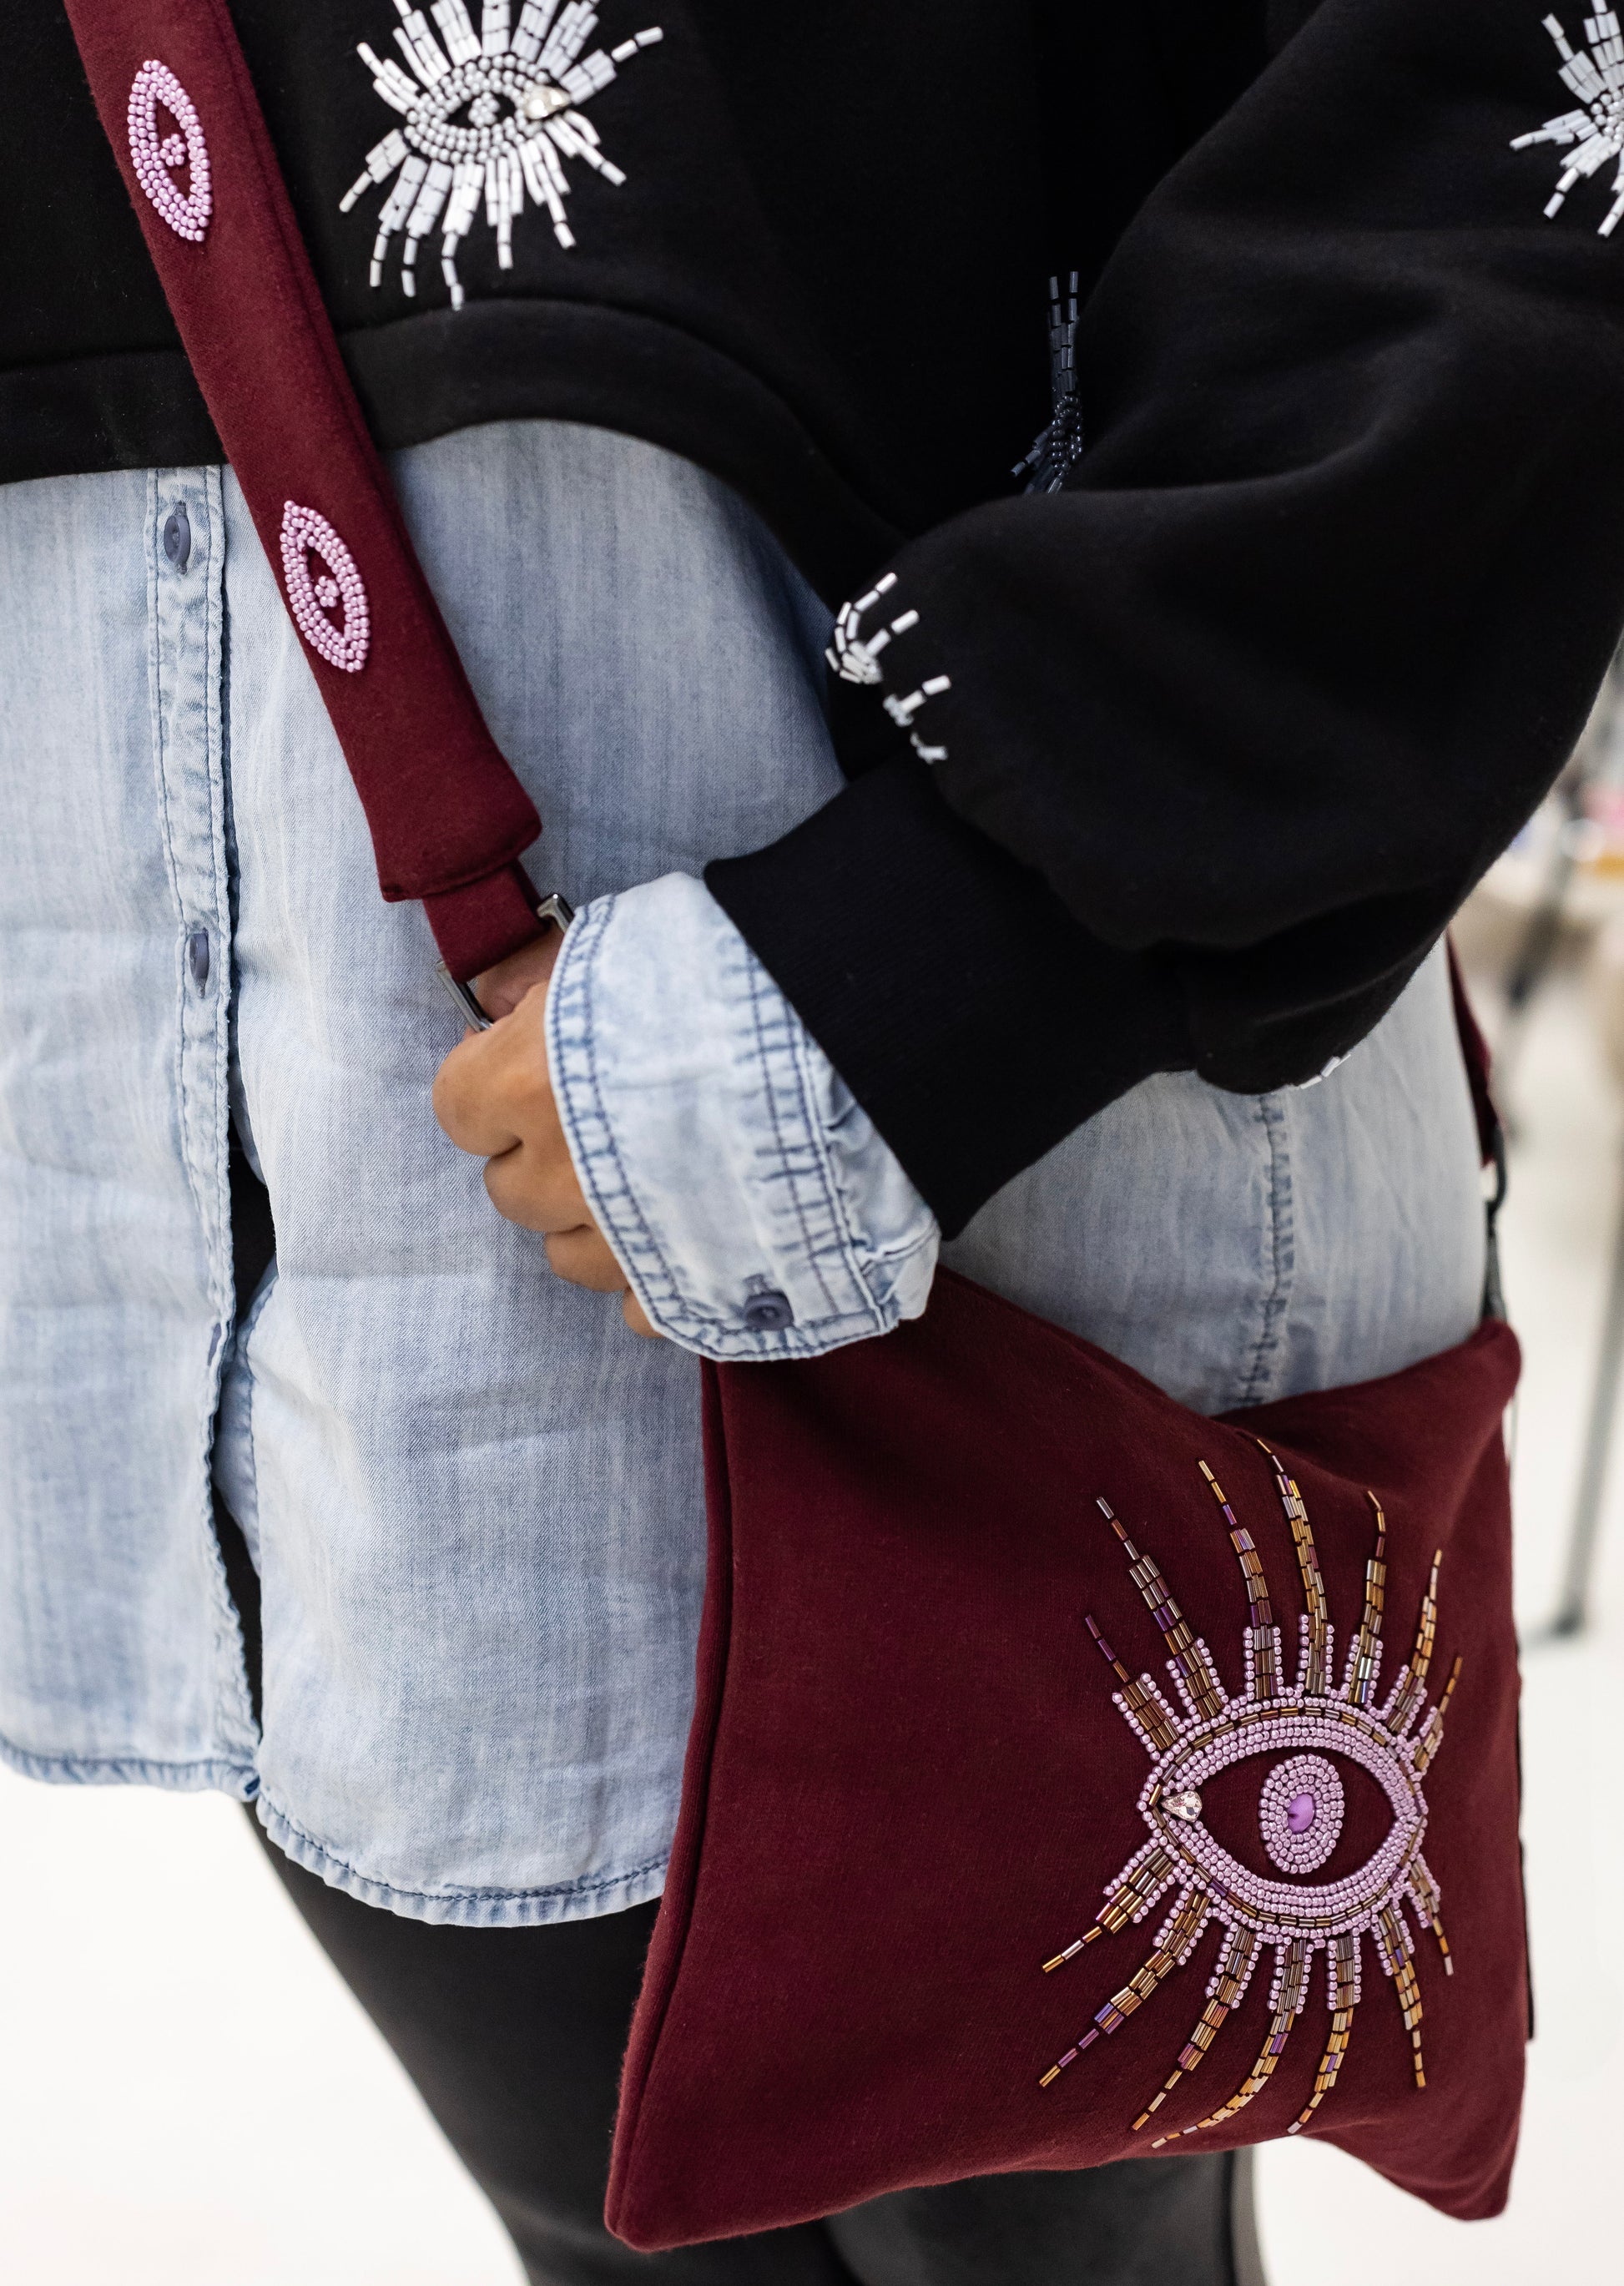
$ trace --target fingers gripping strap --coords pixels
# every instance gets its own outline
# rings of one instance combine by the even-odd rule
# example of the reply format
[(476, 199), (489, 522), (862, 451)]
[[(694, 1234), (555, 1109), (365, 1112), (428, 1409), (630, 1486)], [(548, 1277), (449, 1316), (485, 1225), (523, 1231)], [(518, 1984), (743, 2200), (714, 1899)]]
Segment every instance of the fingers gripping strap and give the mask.
[(535, 807), (493, 741), (422, 571), (341, 359), (224, 0), (68, 0), (68, 12), (99, 114), (136, 208), (181, 339), (299, 634), (366, 813), (385, 899), (423, 899), (446, 964), (460, 980), (473, 975), (537, 934), (533, 898), (516, 858), (541, 830)]

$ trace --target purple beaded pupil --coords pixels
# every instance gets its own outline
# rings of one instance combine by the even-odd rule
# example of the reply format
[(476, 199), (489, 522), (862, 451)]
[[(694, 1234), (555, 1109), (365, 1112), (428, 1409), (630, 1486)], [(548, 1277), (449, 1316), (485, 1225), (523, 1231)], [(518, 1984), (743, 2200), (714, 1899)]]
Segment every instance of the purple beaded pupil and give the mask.
[[(1298, 1880), (1312, 1874), (1330, 1857), (1341, 1834), (1345, 1806), (1344, 1788), (1335, 1763), (1320, 1754), (1297, 1754), (1275, 1763), (1264, 1780), (1259, 1801), (1259, 1825), (1267, 1854), (1281, 1871)], [(1360, 1747), (1351, 1737), (1336, 1749), (1354, 1760), (1360, 1759)], [(1389, 1788), (1389, 1798), (1399, 1813), (1401, 1801)], [(1390, 1842), (1400, 1831), (1397, 1825), (1389, 1835)]]

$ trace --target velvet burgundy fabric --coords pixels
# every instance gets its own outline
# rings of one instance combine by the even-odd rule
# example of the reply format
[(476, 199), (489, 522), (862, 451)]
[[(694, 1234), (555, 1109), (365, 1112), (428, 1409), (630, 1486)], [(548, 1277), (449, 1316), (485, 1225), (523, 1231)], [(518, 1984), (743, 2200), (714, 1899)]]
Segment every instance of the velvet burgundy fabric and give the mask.
[[(190, 360), (271, 562), (280, 570), (284, 508), (290, 501), (323, 516), (347, 547), (366, 587), (371, 634), (365, 665), (352, 673), (304, 647), (367, 814), (385, 899), (423, 899), (443, 954), (456, 976), (469, 978), (538, 934), (534, 895), (516, 858), (541, 830), (533, 805), (493, 741), (415, 556), (343, 364), (224, 0), (70, 0), (68, 13), (96, 101)], [(127, 110), (136, 75), (151, 59), (165, 65), (198, 113), (211, 170), (212, 211), (200, 243), (179, 235), (140, 187), (130, 151)], [(179, 195), (193, 192), (189, 164), (169, 170)], [(160, 107), (161, 132), (181, 123)]]
[[(1045, 2087), (1039, 2081), (1150, 1954), (1172, 1897), (1046, 1976), (1040, 1966), (1092, 1925), (1107, 1886), (1149, 1835), (1139, 1802), (1151, 1766), (1111, 1696), (1122, 1687), (1084, 1626), (1092, 1614), (1130, 1672), (1164, 1675), (1165, 1646), (1096, 1497), (1108, 1498), (1238, 1694), (1248, 1604), (1236, 1551), (1197, 1462), (1207, 1461), (1261, 1555), (1292, 1684), (1305, 1590), (1263, 1436), (1301, 1485), (1329, 1598), (1336, 1682), (1360, 1621), (1378, 1493), (1388, 1524), (1381, 1705), (1410, 1652), (1435, 1551), (1442, 1549), (1429, 1704), (1462, 1665), (1427, 1789), (1425, 1856), (1439, 1884), (1453, 1975), (1424, 1925), (1416, 1947), (1426, 2087), (1417, 2088), (1396, 1987), (1362, 1938), (1362, 1988), (1341, 2074), (1309, 2126), (1453, 2216), (1487, 2216), (1502, 2205), (1517, 2137), (1526, 2023), (1508, 1478), (1500, 1424), (1519, 1368), (1515, 1336), (1491, 1320), (1462, 1346), (1384, 1381), (1206, 1422), (1103, 1352), (948, 1274), (923, 1320), (808, 1364), (706, 1368), (713, 1555), (696, 1712), (677, 1842), (626, 2068), (608, 2208), (611, 2228), (644, 2250), (805, 2219), (897, 2187), (1009, 2170), (1082, 2167), (1148, 2150), (1154, 2137), (1201, 2122), (1241, 2088), (1269, 2035), (1271, 1950), (1202, 2063), (1134, 2132), (1200, 2018), (1224, 1932), (1210, 1924), (1191, 1960)], [(1309, 2101), (1330, 2025), (1323, 1952), (1273, 2076), (1249, 2106), (1174, 2149), (1213, 2148), (1283, 2135)], [(1241, 1864), (1265, 1874), (1257, 1807), (1273, 1752), (1233, 1763), (1203, 1788), (1202, 1823)], [(1366, 1770), (1339, 1760), (1348, 1805), (1341, 1840), (1314, 1883), (1353, 1874), (1379, 1844), (1392, 1813)]]

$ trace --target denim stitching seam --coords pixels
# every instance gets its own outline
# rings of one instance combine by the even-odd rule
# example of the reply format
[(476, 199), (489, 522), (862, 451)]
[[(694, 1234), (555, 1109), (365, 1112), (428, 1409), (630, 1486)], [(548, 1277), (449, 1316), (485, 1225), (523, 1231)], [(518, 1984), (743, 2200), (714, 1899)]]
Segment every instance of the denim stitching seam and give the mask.
[(1269, 1184), (1267, 1200), (1270, 1288), (1264, 1298), (1260, 1328), (1238, 1403), (1246, 1406), (1265, 1402), (1273, 1392), (1284, 1357), (1283, 1328), (1291, 1297), (1296, 1269), (1293, 1202), (1287, 1110), (1279, 1095), (1267, 1095), (1256, 1099), (1257, 1114), (1269, 1153)]
[[(685, 1333), (698, 1323), (635, 1199), (604, 1108), (596, 1056), (591, 999), (594, 959), (614, 910), (612, 895), (583, 913), (574, 926), (581, 934), (561, 958), (549, 1004), (556, 1012), (552, 1026), (559, 1092), (571, 1115), (569, 1138), (596, 1217), (614, 1241), (623, 1264), (645, 1289), (643, 1299)], [(604, 1160), (613, 1168), (619, 1196), (612, 1201), (599, 1170)], [(601, 1140), (588, 1141), (582, 1131), (590, 1119)], [(577, 1086), (586, 1091), (589, 1100), (583, 1108), (573, 1092)]]
[[(567, 960), (562, 957), (549, 1007), (552, 1060), (573, 1157), (595, 1215), (653, 1318), (677, 1336), (705, 1345), (706, 1352), (747, 1360), (807, 1354), (818, 1344), (813, 1328), (791, 1328), (769, 1336), (729, 1326), (681, 1291), (673, 1269), (637, 1201), (604, 1107), (591, 1006), (593, 964), (617, 901), (611, 895), (584, 912), (572, 928)], [(871, 1325), (871, 1312), (859, 1309), (817, 1321), (826, 1331), (850, 1320)], [(793, 1206), (805, 1234), (813, 1235), (799, 1195)], [(613, 1186), (603, 1181), (604, 1163), (613, 1171)]]
[[(230, 929), (226, 860), (224, 729), (221, 695), (225, 660), (223, 485), (217, 471), (205, 470), (201, 487), (205, 540), (199, 597), (185, 607), (185, 624), (201, 623), (204, 671), (202, 677), (203, 767), (207, 787), (212, 918), (221, 958), (208, 1013), (213, 1045), (212, 1147), (214, 1186), (209, 1282), (217, 1328), (225, 1328), (234, 1309), (229, 1196)], [(247, 1675), (247, 1654), (240, 1615), (232, 1598), (214, 1527), (211, 1488), (212, 1454), (225, 1360), (223, 1339), (211, 1357), (208, 1408), (201, 1427), (205, 1553), (216, 1623), (216, 1719), (223, 1738), (259, 1740)], [(155, 536), (156, 510), (148, 521)]]
[[(865, 1314), (879, 1331), (884, 1328), (869, 1296), (863, 1294), (868, 1309), (842, 1309), (832, 1289), (824, 1257), (832, 1243), (847, 1278), (863, 1292), (848, 1242), (842, 1243), (838, 1203), (828, 1163), (827, 1146), (808, 1099), (805, 1073), (796, 1054), (793, 1023), (780, 1016), (775, 1028), (786, 1036), (775, 1044), (763, 1009), (764, 971), (752, 957), (746, 963), (746, 981), (753, 1030), (763, 1076), (767, 1105), (806, 1260), (825, 1299), (828, 1316), (818, 1323)], [(822, 1206), (824, 1227), (821, 1233), (809, 1216), (804, 1194), (804, 1178), (794, 1164), (799, 1151), (808, 1155), (818, 1188), (815, 1203)], [(793, 1144), (786, 1134), (783, 1116), (781, 1066), (786, 1066), (799, 1121), (799, 1133)], [(775, 1001), (783, 1005), (776, 987), (770, 987)]]
[(273, 1819), (327, 1864), (359, 1884), (400, 1898), (424, 1904), (512, 1904), (593, 1896), (646, 1879), (666, 1867), (670, 1852), (663, 1850), (642, 1864), (609, 1874), (576, 1877), (574, 1880), (521, 1888), (452, 1885), (434, 1891), (416, 1890), (367, 1874), (302, 1826), (264, 1790), (259, 1796), (262, 1820), (268, 1827)]

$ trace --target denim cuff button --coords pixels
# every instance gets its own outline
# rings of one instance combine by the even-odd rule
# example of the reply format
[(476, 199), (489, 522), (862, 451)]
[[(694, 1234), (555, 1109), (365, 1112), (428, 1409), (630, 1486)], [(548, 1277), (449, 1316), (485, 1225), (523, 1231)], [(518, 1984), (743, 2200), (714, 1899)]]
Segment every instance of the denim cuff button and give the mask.
[(794, 1322), (793, 1310), (786, 1296), (777, 1289), (764, 1289), (751, 1294), (744, 1305), (743, 1316), (746, 1328), (753, 1332), (779, 1331)]

